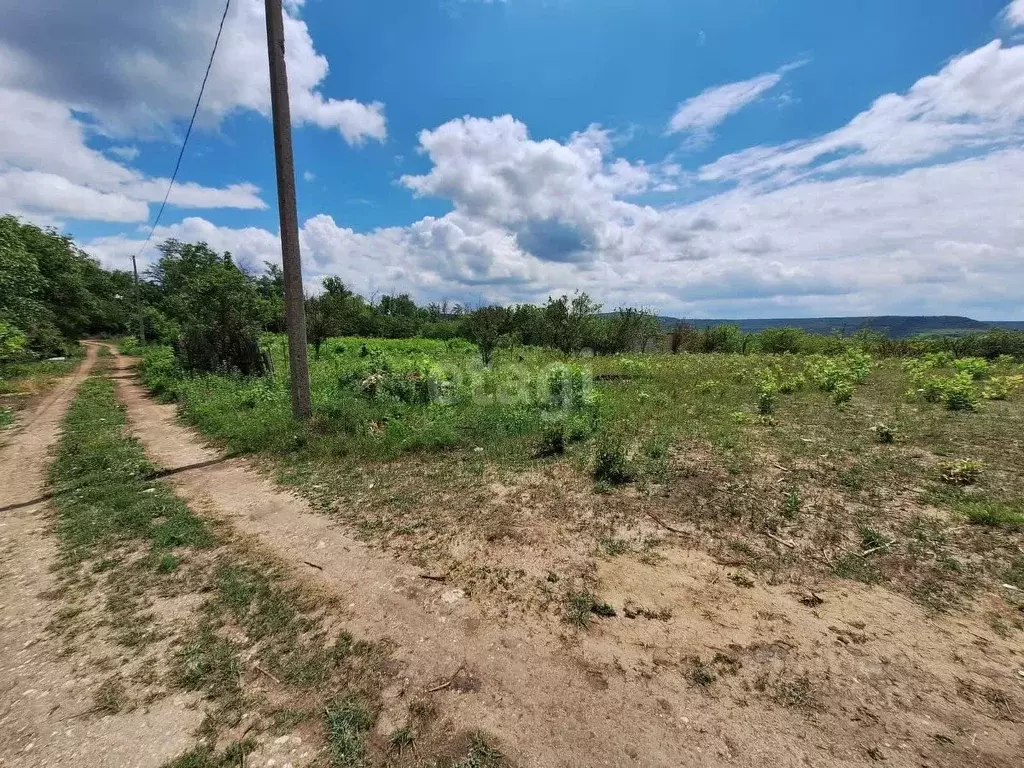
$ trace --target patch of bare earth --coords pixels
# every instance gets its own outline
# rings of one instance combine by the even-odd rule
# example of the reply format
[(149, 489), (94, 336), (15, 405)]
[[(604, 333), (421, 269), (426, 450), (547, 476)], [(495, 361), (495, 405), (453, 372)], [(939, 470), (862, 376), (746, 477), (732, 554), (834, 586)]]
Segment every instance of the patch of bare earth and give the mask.
[(159, 766), (191, 743), (189, 733), (198, 723), (198, 715), (173, 698), (115, 714), (97, 705), (104, 700), (104, 685), (118, 670), (94, 656), (90, 647), (75, 648), (75, 655), (67, 655), (61, 641), (47, 630), (57, 618), (62, 605), (53, 598), (58, 583), (54, 571), (56, 548), (51, 531), (52, 519), (44, 494), (45, 469), (63, 417), (78, 386), (94, 363), (96, 353), (92, 350), (76, 372), (62, 380), (33, 407), (23, 410), (14, 432), (0, 454), (0, 708), (0, 764), (10, 767), (64, 765), (103, 766)]
[[(806, 520), (821, 518), (806, 535), (782, 525), (765, 525), (770, 510), (749, 500), (788, 471), (780, 468), (751, 485), (725, 475), (697, 453), (681, 464), (684, 491), (595, 494), (553, 468), (523, 475), (486, 477), (462, 497), (455, 493), (429, 509), (401, 511), (381, 524), (390, 511), (369, 503), (325, 516), (239, 459), (225, 460), (176, 420), (174, 408), (149, 400), (136, 382), (118, 382), (135, 432), (155, 461), (178, 470), (170, 478), (177, 492), (193, 506), (249, 536), (305, 581), (337, 597), (339, 623), (354, 634), (391, 643), (397, 683), (385, 690), (381, 730), (411, 722), (426, 710), (452, 730), (481, 728), (498, 737), (501, 748), (523, 766), (649, 765), (860, 766), (882, 761), (893, 766), (1008, 766), (1024, 760), (1024, 682), (1020, 644), (995, 634), (982, 617), (1001, 598), (982, 589), (971, 609), (934, 615), (894, 591), (830, 577), (835, 552), (822, 552), (817, 542), (843, 505), (826, 490), (801, 510)], [(554, 606), (565, 597), (567, 584), (590, 588), (617, 611), (614, 617), (591, 616), (586, 632), (568, 627)], [(384, 530), (390, 555), (355, 536), (367, 524)], [(735, 529), (701, 523), (701, 514), (733, 513)], [(813, 568), (801, 567), (794, 549), (815, 556)], [(730, 543), (753, 538), (758, 542), (752, 554)], [(537, 611), (535, 605), (546, 593), (553, 610)], [(747, 567), (770, 559), (772, 567)]]

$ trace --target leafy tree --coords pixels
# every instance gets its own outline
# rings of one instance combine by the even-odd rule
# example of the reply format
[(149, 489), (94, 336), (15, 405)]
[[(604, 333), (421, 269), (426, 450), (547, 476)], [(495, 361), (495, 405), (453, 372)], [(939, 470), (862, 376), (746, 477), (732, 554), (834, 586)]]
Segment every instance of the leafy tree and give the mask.
[(272, 262), (265, 262), (266, 271), (256, 279), (257, 290), (266, 303), (267, 324), (266, 329), (272, 332), (281, 333), (286, 331), (284, 293), (284, 281), (283, 272), (280, 266)]
[(566, 295), (556, 298), (550, 297), (543, 311), (548, 339), (548, 343), (567, 354), (577, 353), (595, 341), (596, 316), (602, 306), (597, 304), (585, 293), (577, 292), (571, 299)]
[(5, 216), (0, 218), (0, 316), (24, 332), (28, 348), (40, 354), (55, 354), (65, 351), (68, 343), (84, 335), (118, 332), (126, 328), (129, 309), (127, 298), (132, 281), (126, 272), (106, 271), (73, 244), (71, 238)]
[(18, 356), (25, 348), (27, 341), (25, 334), (10, 323), (4, 320), (0, 320), (0, 362), (6, 362)]
[(644, 351), (652, 339), (660, 337), (662, 333), (660, 323), (655, 315), (643, 309), (627, 308), (620, 308), (617, 312), (608, 317), (601, 318), (597, 325), (596, 338), (593, 345), (597, 353), (610, 354), (634, 351)]
[(331, 317), (326, 306), (330, 296), (309, 297), (305, 298), (305, 314), (307, 341), (313, 345), (315, 358), (319, 359), (322, 345), (332, 334), (331, 329)]
[(348, 288), (340, 278), (334, 276), (330, 276), (323, 279), (322, 284), (326, 294), (336, 299), (342, 299), (350, 297), (354, 295), (352, 291)]
[(681, 320), (674, 328), (669, 339), (669, 346), (672, 354), (676, 354), (682, 351), (695, 352), (700, 350), (701, 333), (691, 324)]
[(509, 310), (500, 306), (486, 306), (478, 309), (465, 316), (463, 321), (467, 337), (476, 344), (481, 353), (482, 360), (485, 365), (490, 364), (493, 353), (503, 335), (507, 333), (509, 326)]
[(260, 294), (254, 281), (235, 265), (229, 253), (218, 254), (204, 243), (186, 244), (173, 239), (160, 245), (161, 258), (149, 273), (162, 295), (162, 311), (181, 326), (181, 332), (176, 351), (185, 369), (201, 371), (237, 371), (245, 375), (262, 373), (265, 365), (256, 340), (268, 320), (267, 302)]

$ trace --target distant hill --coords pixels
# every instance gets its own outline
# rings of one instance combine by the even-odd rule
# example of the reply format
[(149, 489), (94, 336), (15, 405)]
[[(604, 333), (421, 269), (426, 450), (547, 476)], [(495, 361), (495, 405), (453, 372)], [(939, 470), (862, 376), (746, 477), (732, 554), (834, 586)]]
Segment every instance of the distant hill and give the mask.
[[(796, 327), (809, 332), (826, 334), (836, 332), (850, 334), (865, 328), (885, 333), (893, 338), (901, 338), (930, 333), (954, 334), (976, 332), (997, 328), (1024, 330), (1024, 321), (991, 322), (956, 316), (878, 316), (870, 317), (781, 318), (777, 319), (686, 319), (693, 327), (702, 328), (724, 324), (736, 324), (746, 333), (757, 332), (767, 328)], [(658, 318), (666, 330), (670, 330), (679, 322), (679, 318), (662, 316)]]

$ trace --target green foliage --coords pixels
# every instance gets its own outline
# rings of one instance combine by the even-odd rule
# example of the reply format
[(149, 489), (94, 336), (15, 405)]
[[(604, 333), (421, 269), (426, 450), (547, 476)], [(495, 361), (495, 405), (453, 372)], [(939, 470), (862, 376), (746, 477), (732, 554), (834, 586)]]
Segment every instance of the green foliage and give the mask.
[(510, 310), (500, 306), (487, 306), (478, 309), (465, 316), (463, 321), (466, 337), (478, 346), (484, 365), (490, 364), (493, 353), (504, 335), (508, 333), (510, 326)]
[(956, 486), (972, 485), (979, 480), (982, 472), (982, 467), (979, 462), (969, 459), (964, 459), (941, 465), (940, 470), (940, 477), (943, 482)]
[(769, 328), (754, 334), (754, 342), (758, 351), (768, 354), (798, 354), (804, 351), (806, 347), (808, 334), (801, 329), (786, 327), (784, 328)]
[(744, 336), (739, 326), (727, 324), (705, 328), (700, 338), (698, 351), (708, 353), (739, 353), (744, 351)]
[(206, 547), (214, 541), (211, 532), (165, 484), (150, 479), (155, 470), (146, 459), (139, 443), (125, 433), (125, 415), (115, 398), (111, 380), (93, 378), (84, 383), (66, 418), (56, 458), (50, 469), (50, 478), (58, 511), (57, 528), (65, 558), (73, 562), (84, 559), (126, 540), (148, 541), (156, 553), (180, 546)]
[(987, 382), (982, 392), (982, 397), (987, 400), (1006, 400), (1019, 389), (1024, 386), (1024, 375), (1009, 375), (1005, 376), (994, 376)]
[[(183, 374), (177, 358), (172, 347), (160, 345), (150, 345), (139, 350), (143, 356), (142, 371), (144, 380), (148, 388), (159, 396), (171, 399), (177, 394), (177, 387)], [(126, 354), (131, 354), (130, 349), (137, 348), (129, 344), (121, 350)]]
[(973, 384), (974, 378), (970, 373), (965, 371), (957, 374), (946, 382), (944, 388), (944, 399), (947, 409), (954, 411), (972, 411), (977, 408), (978, 400)]
[(871, 428), (875, 435), (877, 442), (884, 444), (892, 444), (896, 442), (897, 431), (895, 427), (884, 422), (880, 422)]
[(807, 378), (802, 374), (798, 373), (791, 376), (784, 377), (779, 384), (778, 391), (783, 394), (791, 394), (802, 390), (806, 384)]
[(552, 406), (568, 410), (577, 410), (594, 406), (596, 398), (589, 371), (581, 365), (576, 363), (556, 364), (550, 367), (547, 374), (547, 389), (549, 397), (549, 402)]
[(966, 374), (970, 376), (972, 380), (978, 380), (988, 378), (990, 371), (990, 367), (988, 361), (982, 358), (976, 357), (959, 358), (952, 361), (952, 365), (957, 372)]
[(3, 215), (0, 219), (0, 320), (19, 330), (25, 337), (25, 348), (41, 356), (61, 355), (67, 353), (70, 344), (83, 336), (101, 333), (117, 333), (126, 328), (129, 310), (125, 297), (130, 295), (131, 277), (125, 272), (109, 272), (74, 246), (70, 238), (60, 235), (52, 229), (44, 230)]
[(593, 473), (595, 480), (613, 485), (624, 484), (632, 481), (636, 476), (636, 470), (629, 451), (629, 443), (625, 436), (615, 431), (607, 431), (598, 436)]
[(660, 323), (654, 314), (643, 309), (621, 308), (609, 316), (599, 318), (595, 324), (594, 335), (591, 345), (598, 354), (612, 354), (645, 351), (652, 342), (661, 338), (662, 332)]
[(832, 391), (832, 403), (837, 406), (842, 406), (850, 402), (853, 397), (853, 382), (849, 379), (843, 378), (835, 382)]
[(546, 342), (566, 354), (578, 353), (587, 346), (592, 346), (596, 337), (597, 321), (596, 316), (602, 306), (597, 304), (585, 293), (576, 293), (571, 299), (565, 295), (557, 298), (551, 297), (543, 309), (543, 318), (545, 325)]
[(329, 738), (329, 751), (332, 768), (358, 768), (364, 765), (366, 733), (373, 727), (376, 718), (361, 700), (350, 695), (330, 703), (325, 709), (325, 722)]
[(21, 356), (25, 349), (27, 344), (27, 338), (23, 332), (8, 322), (0, 318), (0, 363), (7, 362), (16, 359)]
[(236, 372), (246, 375), (261, 374), (266, 367), (258, 345), (258, 337), (268, 319), (269, 308), (252, 279), (235, 265), (229, 253), (219, 254), (204, 244), (187, 244), (174, 240), (169, 240), (159, 246), (162, 257), (149, 272), (159, 288), (162, 311), (180, 324), (181, 331), (176, 347), (176, 354), (184, 370), (202, 372)]
[(757, 404), (758, 412), (762, 415), (769, 415), (774, 413), (778, 393), (781, 389), (777, 378), (773, 371), (769, 370), (765, 370), (760, 373), (757, 383)]
[(872, 361), (871, 356), (857, 347), (850, 347), (841, 354), (831, 357), (820, 355), (811, 355), (805, 364), (806, 376), (822, 390), (831, 393), (832, 402), (837, 406), (843, 406), (852, 400), (854, 392), (854, 384), (864, 382), (870, 373)]

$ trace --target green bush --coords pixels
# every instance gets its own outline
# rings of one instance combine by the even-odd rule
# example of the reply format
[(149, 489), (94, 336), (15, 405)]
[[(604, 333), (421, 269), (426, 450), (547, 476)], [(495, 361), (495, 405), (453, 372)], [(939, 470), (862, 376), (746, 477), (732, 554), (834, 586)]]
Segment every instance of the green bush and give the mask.
[(806, 379), (804, 375), (799, 373), (792, 376), (787, 377), (781, 380), (778, 391), (783, 394), (790, 394), (802, 390), (806, 383)]
[(1009, 376), (1000, 376), (992, 377), (987, 383), (982, 393), (982, 397), (987, 400), (1006, 400), (1018, 389), (1024, 386), (1024, 376), (1020, 375), (1013, 375)]
[(12, 324), (0, 319), (0, 362), (5, 362), (18, 358), (24, 351), (28, 341), (26, 335)]
[(596, 480), (614, 485), (631, 482), (635, 477), (635, 473), (632, 461), (629, 455), (628, 444), (622, 435), (614, 433), (606, 433), (600, 436), (597, 446), (593, 474)]
[(552, 366), (547, 373), (547, 388), (550, 405), (569, 410), (574, 410), (592, 406), (595, 401), (595, 394), (589, 372), (583, 366), (573, 363), (566, 364), (560, 363)]
[(157, 395), (166, 398), (172, 399), (177, 395), (179, 383), (183, 375), (174, 351), (170, 346), (162, 345), (150, 345), (140, 348), (142, 356), (141, 370), (147, 387)]
[(978, 400), (973, 384), (974, 379), (971, 373), (964, 371), (956, 375), (947, 381), (945, 388), (944, 400), (947, 408), (954, 411), (972, 411), (977, 408)]
[(987, 378), (990, 372), (990, 367), (988, 361), (983, 358), (975, 357), (969, 357), (960, 359), (954, 360), (952, 364), (955, 370), (959, 373), (964, 373), (969, 375), (973, 381)]
[(974, 485), (980, 478), (983, 469), (978, 461), (968, 459), (964, 459), (940, 466), (940, 479), (947, 484), (958, 486)]
[(778, 380), (772, 370), (765, 370), (760, 373), (757, 383), (757, 404), (758, 412), (762, 415), (769, 415), (774, 412), (779, 388)]
[(851, 401), (853, 397), (853, 383), (848, 379), (839, 379), (835, 384), (832, 390), (832, 402), (837, 406), (842, 406)]
[(878, 442), (884, 444), (891, 444), (895, 442), (897, 432), (896, 428), (885, 423), (880, 422), (871, 428)]

